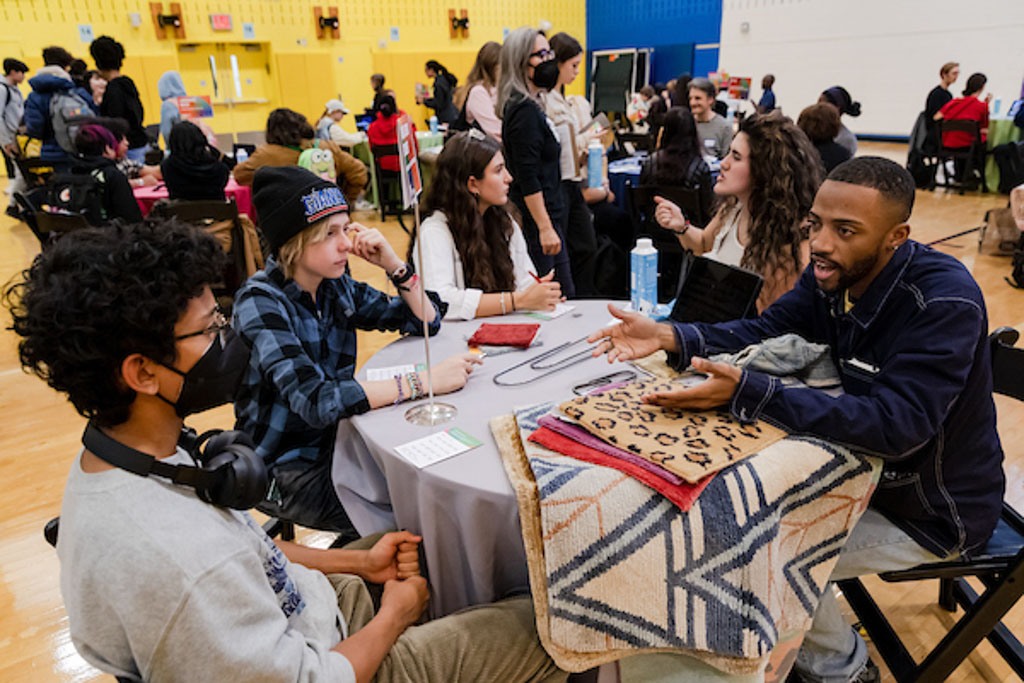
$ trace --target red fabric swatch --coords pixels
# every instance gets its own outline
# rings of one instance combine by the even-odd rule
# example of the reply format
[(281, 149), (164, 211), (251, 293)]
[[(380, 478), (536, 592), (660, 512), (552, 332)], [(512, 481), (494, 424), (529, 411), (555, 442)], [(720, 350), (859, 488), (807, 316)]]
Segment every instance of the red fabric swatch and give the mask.
[(494, 346), (509, 346), (521, 348), (526, 348), (530, 346), (540, 326), (539, 324), (495, 324), (483, 323), (467, 342), (471, 346), (489, 345)]
[(684, 482), (678, 485), (674, 485), (644, 469), (627, 461), (606, 454), (581, 444), (557, 433), (546, 427), (541, 427), (529, 436), (529, 440), (564, 455), (594, 464), (615, 469), (628, 475), (664, 496), (684, 511), (688, 510), (715, 475), (711, 474), (694, 484)]

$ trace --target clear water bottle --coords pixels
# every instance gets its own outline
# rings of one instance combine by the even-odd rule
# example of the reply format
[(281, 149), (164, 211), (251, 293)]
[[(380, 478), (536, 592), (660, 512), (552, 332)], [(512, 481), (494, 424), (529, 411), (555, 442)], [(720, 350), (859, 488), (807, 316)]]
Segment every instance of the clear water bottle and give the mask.
[(248, 158), (248, 151), (244, 148), (238, 148), (235, 152), (234, 156), (236, 164), (244, 163)]
[(588, 161), (587, 168), (589, 188), (599, 188), (603, 186), (603, 159), (604, 149), (600, 141), (596, 139), (592, 139), (588, 145)]
[(436, 115), (431, 115), (428, 122), (429, 124), (429, 129), (432, 134), (437, 134), (439, 129), (438, 119)]
[(646, 315), (653, 314), (657, 305), (658, 253), (650, 238), (638, 238), (634, 248), (631, 252), (631, 303), (633, 311)]
[(1001, 99), (997, 97), (994, 101), (993, 112), (994, 115), (999, 115), (1001, 107)]

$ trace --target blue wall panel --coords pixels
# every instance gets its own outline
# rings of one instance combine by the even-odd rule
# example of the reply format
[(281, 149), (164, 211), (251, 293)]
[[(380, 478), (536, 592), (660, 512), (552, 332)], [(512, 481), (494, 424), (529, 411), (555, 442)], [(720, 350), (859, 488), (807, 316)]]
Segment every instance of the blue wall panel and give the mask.
[[(655, 51), (652, 67), (652, 80), (665, 80), (689, 69), (696, 75), (703, 75), (718, 68), (718, 49), (695, 50), (692, 55), (687, 55), (684, 45), (719, 43), (723, 0), (587, 0), (587, 50), (652, 47)], [(658, 46), (664, 46), (659, 60)]]

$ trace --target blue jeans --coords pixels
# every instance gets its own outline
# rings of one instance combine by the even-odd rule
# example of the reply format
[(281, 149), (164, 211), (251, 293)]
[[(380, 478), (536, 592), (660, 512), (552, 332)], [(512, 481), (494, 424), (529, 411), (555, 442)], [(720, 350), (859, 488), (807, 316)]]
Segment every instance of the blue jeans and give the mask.
[(142, 147), (132, 148), (126, 151), (126, 157), (138, 163), (145, 163), (145, 157), (151, 146), (148, 143)]
[[(855, 525), (841, 552), (816, 610), (811, 628), (806, 634), (794, 667), (804, 680), (826, 683), (845, 683), (857, 676), (867, 663), (868, 654), (865, 642), (844, 619), (831, 582), (856, 577), (909, 568), (924, 563), (943, 560), (919, 545), (904, 532), (878, 512), (869, 508)], [(945, 559), (956, 559), (954, 555)]]

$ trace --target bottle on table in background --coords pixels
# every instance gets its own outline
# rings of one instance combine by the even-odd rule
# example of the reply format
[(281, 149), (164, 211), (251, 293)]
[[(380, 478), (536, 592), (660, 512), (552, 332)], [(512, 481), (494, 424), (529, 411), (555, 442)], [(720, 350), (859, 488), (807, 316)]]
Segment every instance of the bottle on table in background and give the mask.
[(631, 300), (632, 310), (648, 316), (654, 312), (657, 305), (658, 252), (650, 238), (638, 238), (635, 246), (631, 253)]
[(432, 134), (437, 134), (439, 130), (438, 119), (436, 115), (432, 115), (428, 121), (429, 125), (429, 129)]
[(592, 139), (588, 145), (588, 165), (587, 163), (588, 185), (589, 188), (599, 188), (603, 186), (604, 174), (603, 158), (604, 154), (604, 148), (600, 141), (596, 139)]
[(236, 164), (244, 163), (248, 158), (248, 151), (244, 148), (239, 148), (234, 152), (234, 157)]
[(1001, 98), (996, 98), (993, 103), (993, 115), (998, 116), (1000, 112), (1001, 106)]

